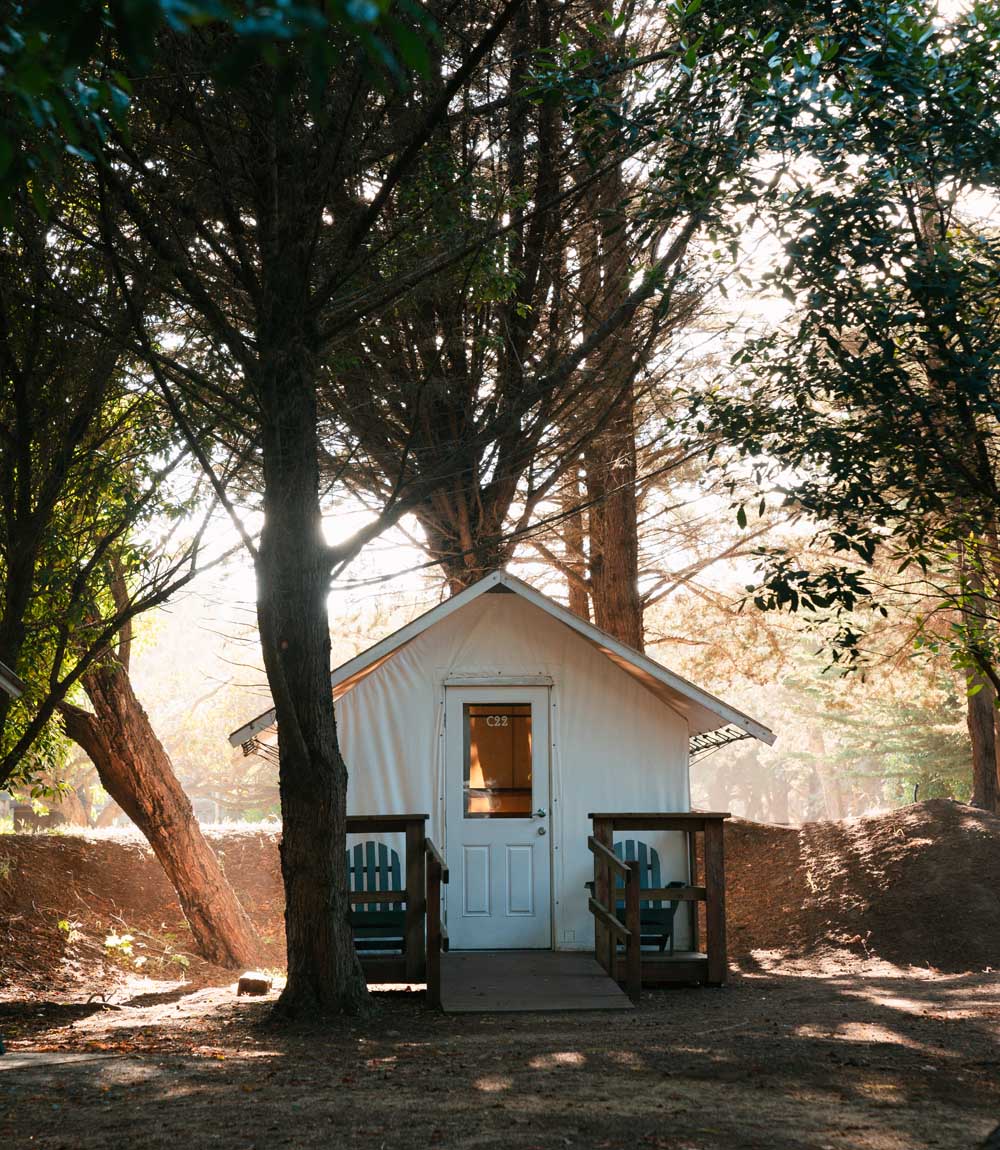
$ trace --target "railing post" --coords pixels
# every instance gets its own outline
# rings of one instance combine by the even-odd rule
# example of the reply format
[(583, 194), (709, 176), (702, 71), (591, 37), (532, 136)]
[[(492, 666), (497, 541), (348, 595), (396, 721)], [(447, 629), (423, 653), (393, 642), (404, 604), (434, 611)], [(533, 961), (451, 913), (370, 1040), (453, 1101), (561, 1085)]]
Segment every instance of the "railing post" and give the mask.
[(632, 1002), (638, 1004), (641, 992), (641, 936), (640, 913), (640, 888), (641, 882), (640, 865), (638, 861), (634, 860), (627, 863), (629, 871), (625, 886), (625, 924), (629, 931), (626, 947), (626, 990)]
[(433, 857), (428, 860), (426, 867), (427, 941), (426, 972), (427, 996), (428, 1004), (434, 1008), (441, 1008), (441, 981), (440, 977), (442, 941), (441, 926), (441, 891), (442, 869), (437, 860)]
[(711, 985), (724, 985), (728, 972), (725, 909), (724, 824), (721, 819), (706, 819), (704, 825), (704, 873), (706, 893), (706, 923), (707, 983)]
[[(697, 833), (689, 830), (685, 832), (686, 836), (689, 859), (689, 884), (693, 886), (699, 885), (698, 880), (697, 857)], [(699, 952), (699, 901), (694, 900), (687, 902), (690, 930), (690, 951)]]
[[(595, 922), (595, 957), (612, 978), (616, 978), (616, 958), (617, 948), (614, 933), (600, 922)], [(615, 914), (615, 882), (609, 866), (606, 862), (595, 855), (594, 879), (595, 883), (595, 900)], [(606, 820), (594, 818), (593, 823), (593, 834), (595, 841), (613, 851), (613, 831), (610, 823)]]
[(426, 965), (425, 942), (426, 886), (425, 867), (425, 827), (423, 819), (414, 819), (406, 823), (406, 899), (404, 937), (405, 975), (410, 982), (419, 982), (425, 977)]

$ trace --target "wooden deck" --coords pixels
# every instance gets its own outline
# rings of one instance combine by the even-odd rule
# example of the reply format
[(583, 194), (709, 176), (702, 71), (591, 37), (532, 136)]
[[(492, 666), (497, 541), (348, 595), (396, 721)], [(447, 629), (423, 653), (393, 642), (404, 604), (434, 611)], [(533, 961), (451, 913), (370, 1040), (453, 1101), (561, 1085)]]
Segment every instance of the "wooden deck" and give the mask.
[[(624, 982), (631, 1001), (638, 1003), (642, 986), (687, 982), (720, 987), (727, 978), (725, 899), (724, 828), (728, 813), (690, 811), (686, 812), (592, 812), (593, 834), (588, 837), (588, 847), (594, 857), (594, 874), (588, 906), (595, 922), (595, 957), (602, 969)], [(615, 853), (614, 832), (644, 831), (684, 831), (688, 840), (690, 885), (644, 886), (642, 865), (637, 858), (626, 860)], [(689, 905), (693, 950), (667, 955), (642, 947), (642, 900), (671, 904), (674, 915), (682, 902)], [(705, 936), (704, 953), (699, 948), (697, 906), (704, 904)], [(700, 833), (702, 840), (700, 873), (696, 838)]]
[[(708, 956), (701, 952), (676, 950), (673, 955), (658, 953), (654, 951), (644, 950), (641, 954), (641, 978), (643, 986), (684, 985), (708, 984)], [(618, 954), (616, 968), (619, 981), (625, 983), (628, 973), (625, 955)]]
[(479, 952), (450, 952), (441, 956), (441, 1006), (446, 1013), (534, 1012), (632, 1009), (632, 1004), (628, 997), (600, 966), (591, 953), (544, 951), (483, 951)]

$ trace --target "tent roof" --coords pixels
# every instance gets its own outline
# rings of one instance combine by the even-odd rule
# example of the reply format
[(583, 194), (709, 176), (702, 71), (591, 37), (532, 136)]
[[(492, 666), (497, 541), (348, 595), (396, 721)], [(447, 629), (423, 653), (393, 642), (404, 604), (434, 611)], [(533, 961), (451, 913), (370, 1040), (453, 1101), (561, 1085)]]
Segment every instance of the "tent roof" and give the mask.
[[(363, 680), (409, 642), (486, 592), (504, 590), (518, 595), (576, 632), (624, 672), (640, 683), (665, 704), (686, 718), (692, 736), (731, 725), (770, 745), (776, 737), (767, 727), (582, 619), (505, 571), (495, 571), (465, 590), (438, 605), (333, 671), (331, 677), (334, 699), (339, 698)], [(240, 746), (275, 724), (275, 712), (272, 707), (228, 736), (232, 746)]]

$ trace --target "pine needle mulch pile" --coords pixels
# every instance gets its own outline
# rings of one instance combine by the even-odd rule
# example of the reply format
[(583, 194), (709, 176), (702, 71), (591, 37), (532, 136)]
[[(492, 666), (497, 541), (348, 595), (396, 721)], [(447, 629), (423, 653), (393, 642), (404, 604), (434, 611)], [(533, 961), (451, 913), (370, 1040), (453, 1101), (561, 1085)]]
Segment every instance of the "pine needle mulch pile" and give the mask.
[[(0, 835), (0, 997), (108, 994), (126, 977), (174, 980), (185, 978), (199, 984), (232, 980), (232, 975), (204, 961), (197, 954), (176, 896), (147, 845), (138, 836), (70, 833)], [(284, 962), (283, 903), (277, 848), (278, 835), (253, 829), (207, 834), (240, 898), (254, 920), (263, 942), (265, 966), (281, 968)]]
[[(899, 965), (953, 972), (1000, 969), (1000, 818), (961, 804), (935, 799), (877, 816), (791, 828), (731, 820), (726, 828), (729, 953), (738, 964), (752, 966), (754, 951), (793, 958), (823, 955), (836, 963), (880, 959)], [(200, 985), (231, 980), (231, 976), (198, 958), (177, 900), (147, 846), (127, 836), (101, 837), (70, 834), (0, 835), (0, 994), (1, 998), (107, 993), (126, 975), (172, 980), (184, 977)], [(283, 907), (276, 834), (248, 827), (209, 835), (240, 898), (254, 920), (264, 943), (266, 965), (279, 971), (284, 963)]]
[(732, 820), (726, 825), (727, 899), (730, 954), (739, 961), (755, 951), (780, 952), (797, 957), (821, 953), (876, 957), (901, 966), (927, 967), (947, 972), (1000, 970), (1000, 818), (975, 808), (945, 800), (931, 800), (883, 814), (837, 822), (817, 822), (794, 828)]

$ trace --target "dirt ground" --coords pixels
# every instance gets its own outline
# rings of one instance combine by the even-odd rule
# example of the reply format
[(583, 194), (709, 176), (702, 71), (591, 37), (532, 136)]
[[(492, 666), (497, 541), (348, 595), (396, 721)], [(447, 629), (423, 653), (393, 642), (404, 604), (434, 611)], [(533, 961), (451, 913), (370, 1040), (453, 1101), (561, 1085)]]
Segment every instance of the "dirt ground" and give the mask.
[(280, 1029), (267, 1024), (268, 1000), (236, 999), (233, 988), (131, 982), (107, 1003), (9, 1002), (0, 1008), (8, 1053), (0, 1058), (0, 1146), (64, 1148), (133, 1147), (332, 1147), (385, 1148), (506, 1147), (528, 1149), (666, 1147), (676, 1150), (908, 1149), (977, 1147), (1000, 1122), (1000, 979), (994, 974), (950, 975), (856, 960), (784, 963), (762, 954), (721, 990), (677, 989), (645, 993), (636, 1012), (447, 1016), (426, 1010), (420, 993), (379, 994), (372, 1019), (316, 1029)]
[[(446, 1016), (425, 1009), (422, 992), (379, 993), (371, 1018), (319, 1028), (281, 1029), (269, 1024), (267, 999), (236, 999), (232, 976), (199, 960), (173, 893), (142, 843), (71, 835), (0, 836), (0, 1037), (0, 1148), (13, 1147), (339, 1147), (511, 1147), (517, 1150), (672, 1148), (679, 1150), (907, 1150), (978, 1147), (1000, 1123), (1000, 944), (1000, 820), (959, 804), (934, 801), (867, 819), (785, 828), (733, 821), (727, 832), (727, 884), (733, 979), (727, 988), (646, 991), (636, 1012)], [(210, 837), (264, 941), (266, 966), (280, 968), (283, 943), (276, 835), (249, 829)]]

